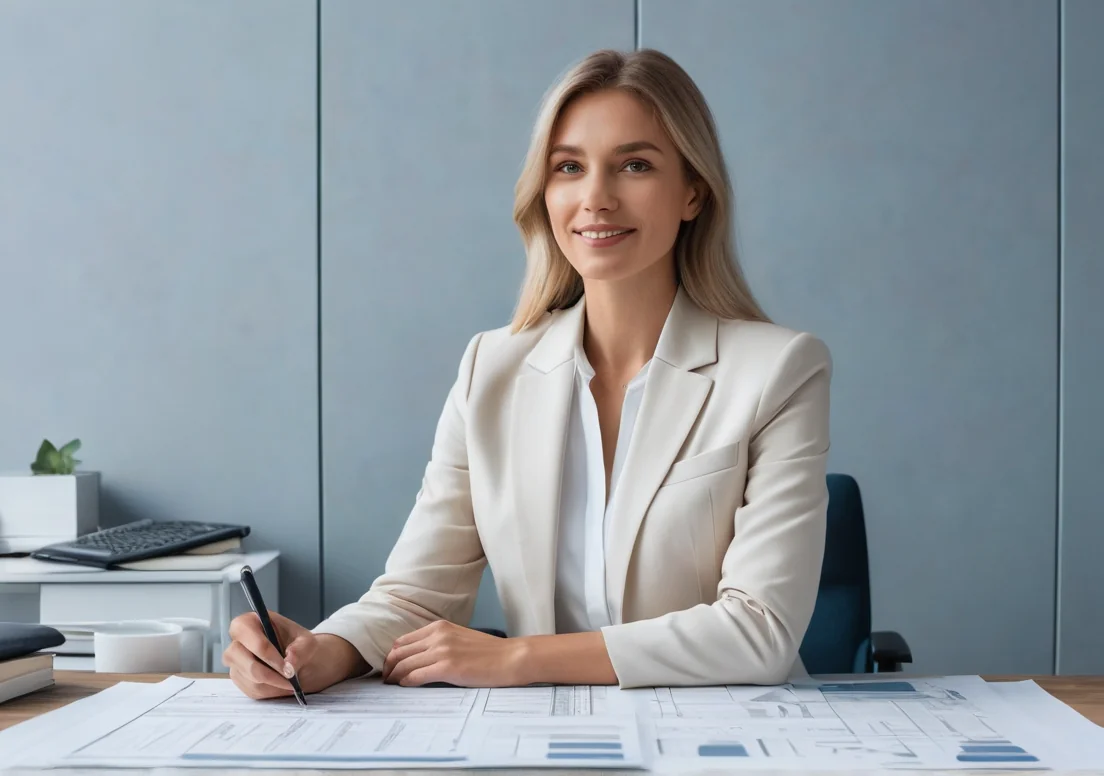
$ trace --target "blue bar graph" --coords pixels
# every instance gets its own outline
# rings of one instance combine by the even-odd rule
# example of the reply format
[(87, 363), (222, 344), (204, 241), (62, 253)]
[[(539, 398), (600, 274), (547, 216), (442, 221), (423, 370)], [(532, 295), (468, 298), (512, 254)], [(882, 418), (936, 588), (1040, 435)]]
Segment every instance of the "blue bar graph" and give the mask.
[(1010, 754), (987, 754), (979, 753), (977, 754), (959, 754), (956, 759), (961, 762), (990, 763), (1038, 762), (1038, 758), (1029, 754), (1018, 755)]
[(903, 681), (889, 681), (881, 682), (874, 681), (870, 682), (840, 683), (825, 683), (818, 686), (822, 693), (911, 693), (916, 692), (915, 688), (911, 683)]
[(1038, 762), (1038, 758), (1029, 753), (1021, 747), (1006, 742), (990, 743), (965, 744), (961, 746), (962, 752), (955, 758), (960, 762), (983, 763), (1005, 763)]
[(748, 757), (748, 752), (744, 745), (737, 743), (725, 743), (721, 744), (716, 744), (700, 745), (698, 748), (698, 755), (702, 757)]
[(548, 742), (547, 760), (625, 760), (621, 741), (570, 740), (564, 741), (559, 740)]
[(621, 750), (622, 746), (620, 742), (604, 742), (592, 741), (566, 742), (554, 741), (549, 743), (549, 750), (562, 749), (608, 750)]

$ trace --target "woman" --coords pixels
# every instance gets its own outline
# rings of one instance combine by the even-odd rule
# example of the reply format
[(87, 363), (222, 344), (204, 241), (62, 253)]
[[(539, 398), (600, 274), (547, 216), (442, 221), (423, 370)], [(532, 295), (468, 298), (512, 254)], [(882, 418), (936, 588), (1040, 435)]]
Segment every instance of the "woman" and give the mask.
[[(476, 687), (544, 683), (619, 684), (624, 687), (740, 683), (773, 684), (802, 669), (797, 652), (815, 604), (824, 545), (831, 361), (820, 339), (770, 323), (751, 295), (735, 261), (730, 225), (731, 187), (710, 112), (691, 78), (664, 54), (645, 49), (632, 53), (598, 51), (570, 70), (545, 98), (517, 190), (514, 216), (526, 244), (528, 269), (513, 324), (472, 338), (444, 407), (421, 490), (384, 571), (360, 600), (340, 609), (311, 631), (276, 615), (287, 663), (265, 639), (252, 612), (234, 619), (224, 660), (236, 685), (253, 698), (289, 695), (291, 671), (308, 693), (369, 671), (406, 686), (440, 681)], [(485, 563), (490, 562), (511, 638), (503, 639), (467, 628)]]

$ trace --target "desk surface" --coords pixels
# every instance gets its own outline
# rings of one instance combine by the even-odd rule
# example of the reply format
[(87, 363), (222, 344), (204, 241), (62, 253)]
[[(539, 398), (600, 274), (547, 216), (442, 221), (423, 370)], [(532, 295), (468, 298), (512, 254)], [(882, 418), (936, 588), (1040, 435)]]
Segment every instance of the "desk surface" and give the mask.
[[(93, 694), (120, 681), (153, 682), (162, 681), (168, 674), (98, 674), (93, 672), (55, 671), (56, 684), (52, 687), (0, 704), (0, 730)], [(1098, 725), (1104, 726), (1104, 676), (1083, 677), (1079, 676), (984, 676), (988, 681), (1034, 680), (1044, 689)], [(225, 674), (177, 674), (183, 676), (227, 678)], [(549, 776), (553, 771), (541, 769), (529, 772), (542, 776)], [(362, 771), (378, 776), (399, 771)], [(279, 770), (286, 776), (296, 771)], [(968, 771), (954, 771), (947, 773), (964, 774)], [(612, 774), (623, 774), (623, 771), (608, 771)], [(352, 774), (356, 771), (343, 771), (342, 774)], [(914, 675), (898, 674), (902, 678)], [(591, 771), (592, 776), (597, 776), (598, 771)], [(187, 773), (186, 769), (181, 769), (181, 773)]]

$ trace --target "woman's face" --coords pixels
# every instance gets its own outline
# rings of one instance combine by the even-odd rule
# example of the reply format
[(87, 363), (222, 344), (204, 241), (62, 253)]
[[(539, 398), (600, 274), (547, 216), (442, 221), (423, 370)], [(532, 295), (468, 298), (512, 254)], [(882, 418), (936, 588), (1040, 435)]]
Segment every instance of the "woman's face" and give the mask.
[(561, 114), (553, 134), (544, 196), (555, 238), (570, 263), (585, 280), (622, 280), (673, 261), (673, 248), (681, 221), (694, 219), (701, 206), (697, 191), (686, 181), (682, 160), (673, 143), (642, 102), (630, 94), (614, 89), (579, 96)]

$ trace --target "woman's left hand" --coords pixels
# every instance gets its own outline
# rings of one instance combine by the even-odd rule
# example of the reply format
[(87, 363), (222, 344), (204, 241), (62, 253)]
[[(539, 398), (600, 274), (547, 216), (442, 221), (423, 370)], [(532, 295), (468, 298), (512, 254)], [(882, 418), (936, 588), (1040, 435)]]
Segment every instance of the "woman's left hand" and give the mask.
[(521, 678), (524, 644), (520, 638), (502, 638), (440, 620), (409, 633), (395, 640), (382, 669), (383, 681), (407, 686), (416, 686), (434, 682), (443, 682), (466, 687), (503, 687), (524, 684)]

